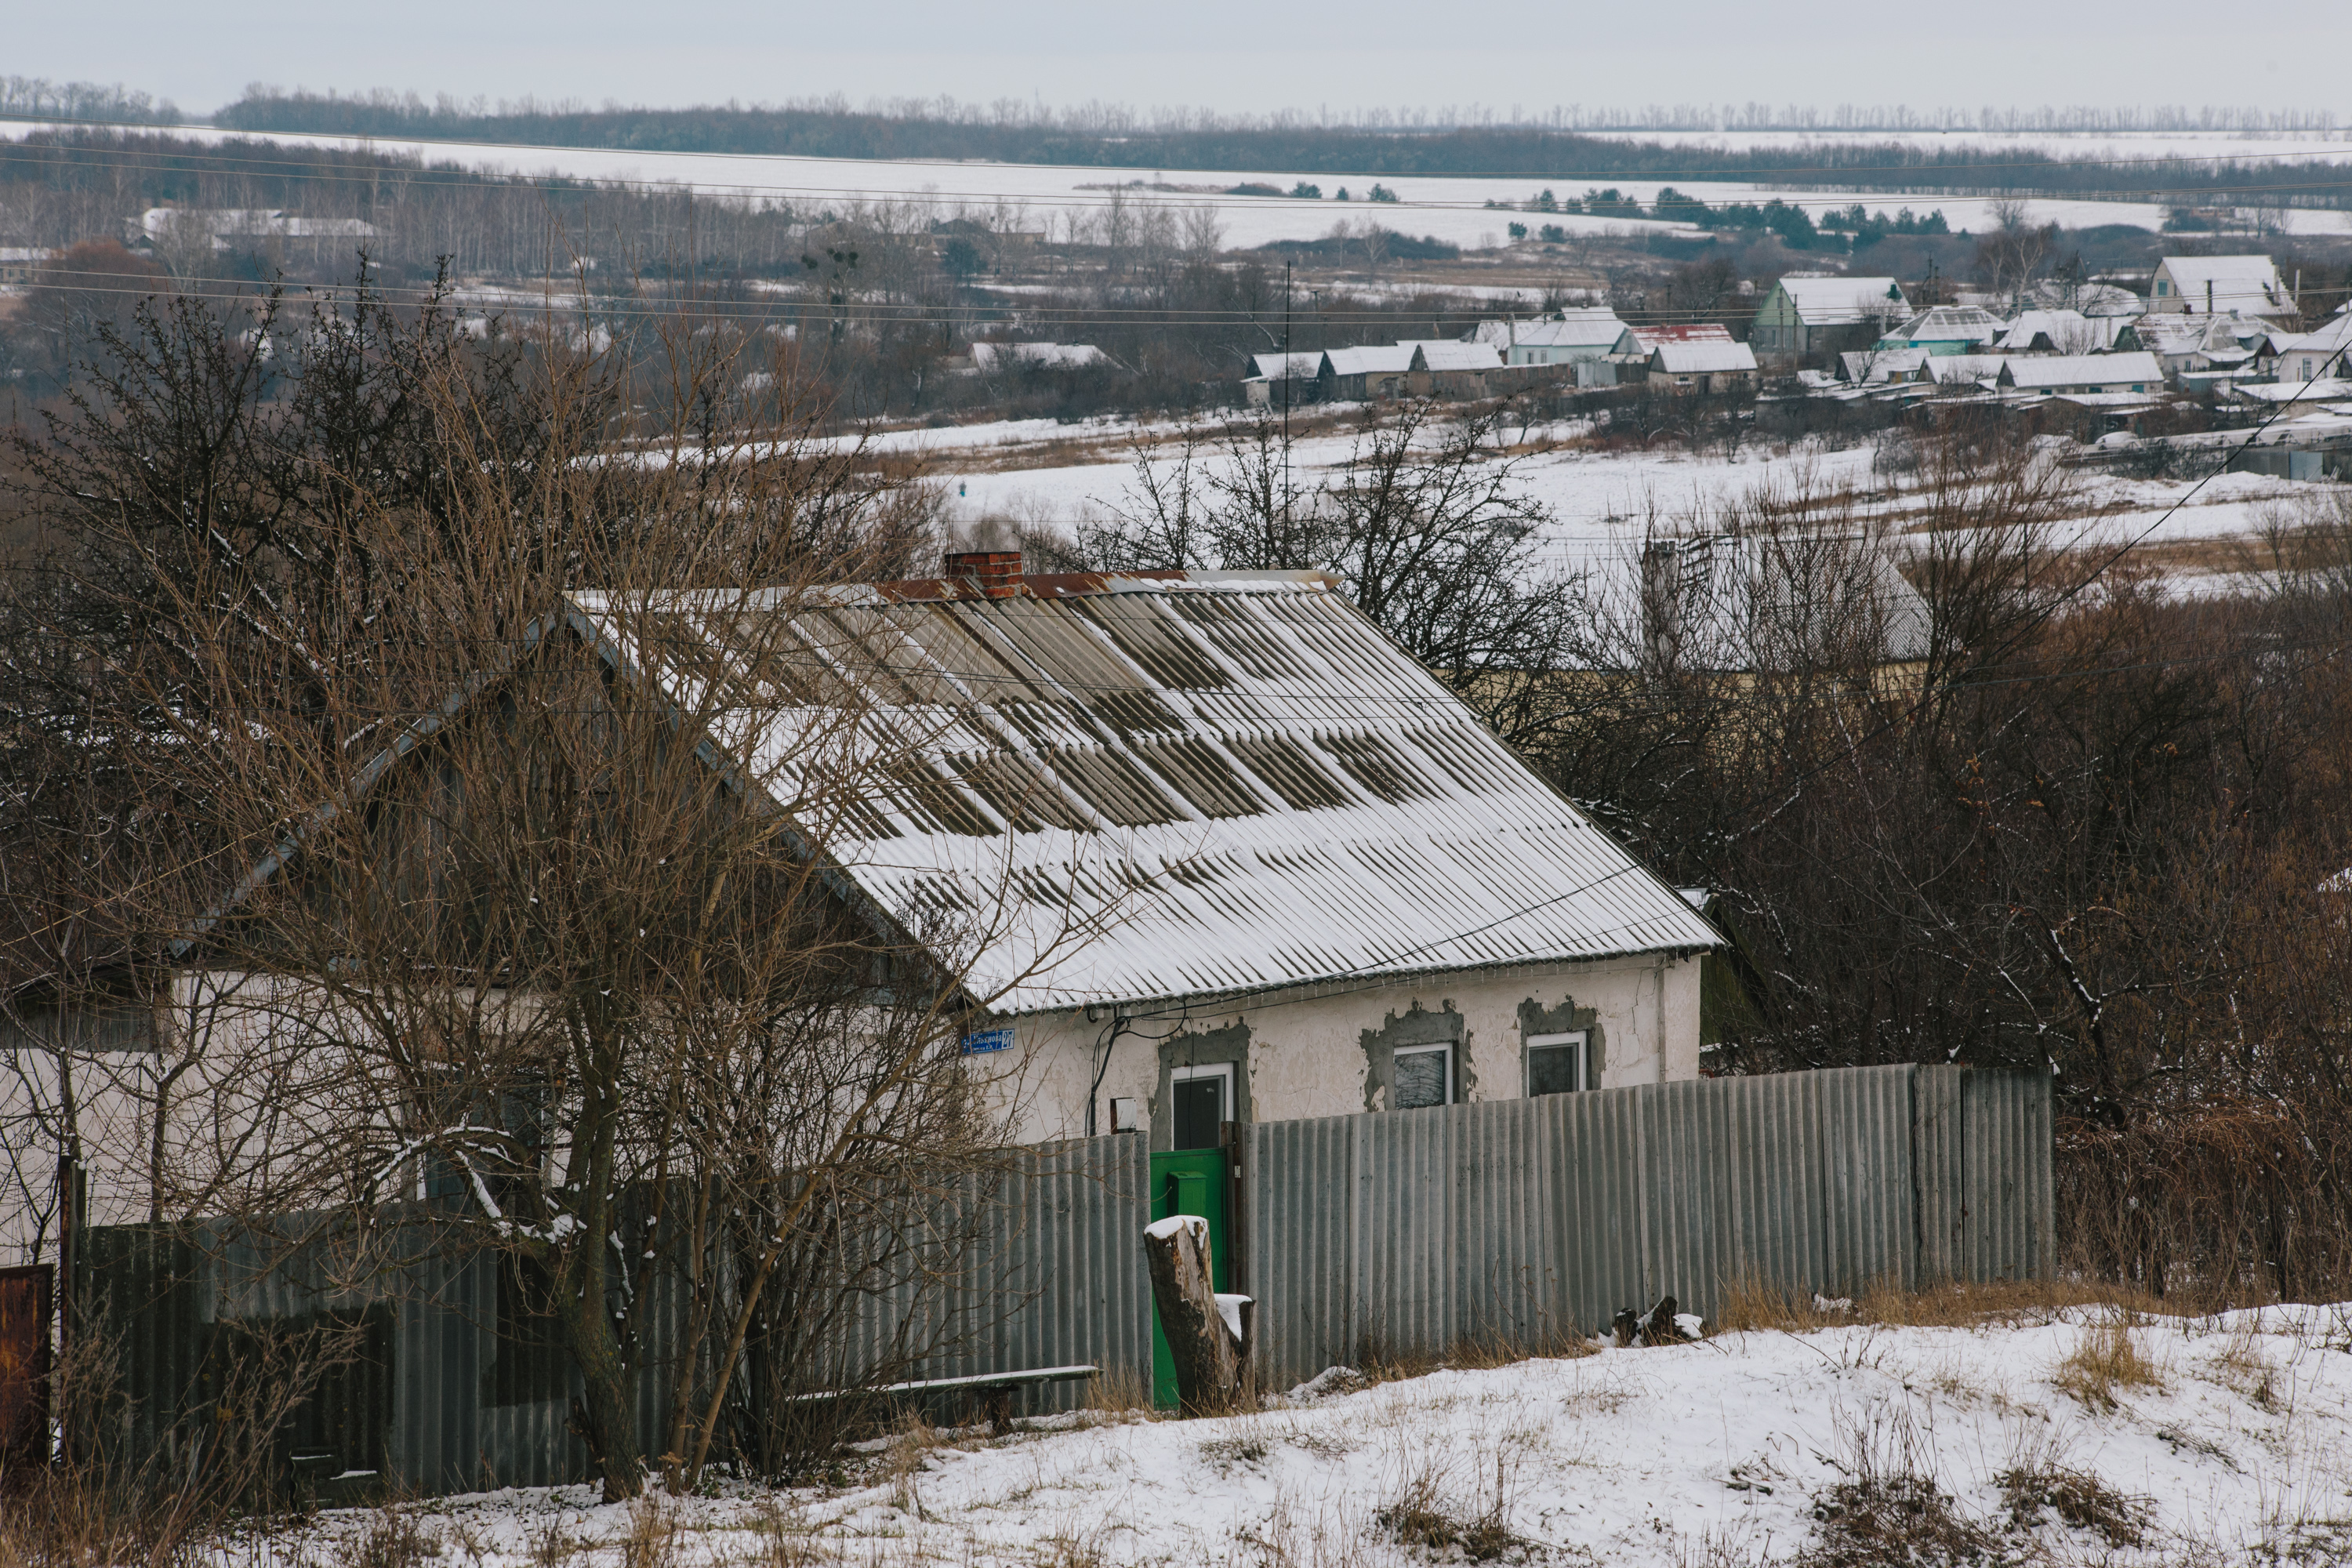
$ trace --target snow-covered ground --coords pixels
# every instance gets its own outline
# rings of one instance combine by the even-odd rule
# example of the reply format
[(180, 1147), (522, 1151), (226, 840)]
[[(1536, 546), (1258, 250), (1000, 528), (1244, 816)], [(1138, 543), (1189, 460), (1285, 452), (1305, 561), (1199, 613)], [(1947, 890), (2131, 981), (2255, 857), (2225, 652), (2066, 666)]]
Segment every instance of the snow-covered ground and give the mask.
[[(938, 160), (863, 160), (544, 147), (271, 133), (269, 141), (370, 149), (520, 174), (676, 184), (712, 195), (823, 208), (885, 199), (927, 199), (941, 207), (1000, 208), (1037, 230), (1097, 213), (1113, 198), (1106, 186), (1133, 179), (1201, 189), (1192, 193), (1129, 192), (1123, 199), (1214, 207), (1228, 247), (1318, 237), (1338, 222), (1374, 222), (1478, 249), (1502, 243), (1509, 221), (1559, 224), (1572, 234), (1632, 234), (1688, 226), (1572, 215), (1531, 215), (1489, 209), (1486, 202), (1521, 203), (1549, 183), (1560, 196), (1580, 195), (1588, 184), (1612, 185), (1649, 205), (1662, 183), (1643, 180), (1549, 181), (1531, 176), (1378, 176), (1399, 198), (1395, 205), (1367, 202), (1375, 176), (1307, 174), (1325, 194), (1317, 201), (1219, 195), (1246, 182), (1292, 188), (1300, 171), (1150, 171)], [(1973, 133), (1948, 140), (1988, 149), (2045, 148), (2084, 157), (2146, 157), (2169, 154), (2352, 158), (2352, 140), (2209, 135), (2066, 137), (2042, 134), (1990, 138)], [(1816, 212), (1862, 200), (1870, 207), (1941, 209), (1953, 229), (1982, 230), (1991, 223), (1989, 199), (1837, 194), (1790, 184), (1678, 180), (1677, 187), (1711, 204), (1782, 198)], [(2164, 209), (2155, 203), (2036, 199), (2028, 205), (2034, 223), (2160, 225)], [(2284, 216), (2295, 232), (2352, 233), (2352, 212), (2297, 208)], [(1798, 145), (1809, 139), (1783, 133), (1714, 136), (1661, 133), (1660, 140), (1702, 145)], [(1942, 142), (1934, 136), (1858, 135), (1811, 139)], [(194, 125), (174, 132), (202, 140), (228, 140), (231, 132)], [(1334, 200), (1340, 186), (1351, 188), (1351, 203)]]
[[(1746, 447), (1733, 458), (1670, 449), (1607, 453), (1572, 446), (1527, 458), (1515, 471), (1523, 492), (1549, 509), (1555, 521), (1543, 544), (1547, 557), (1570, 566), (1622, 560), (1651, 527), (1683, 527), (1759, 486), (1853, 488), (1882, 496), (1881, 505), (1900, 510), (1905, 498), (1897, 481), (1873, 475), (1874, 447), (1864, 445), (1838, 449)], [(1132, 503), (1138, 486), (1129, 440), (1161, 440), (1153, 468), (1163, 479), (1174, 473), (1173, 426), (1098, 421), (1072, 426), (1032, 419), (893, 433), (872, 438), (877, 448), (901, 454), (922, 453), (950, 487), (951, 516), (967, 523), (989, 517), (1068, 527), (1088, 510)], [(2197, 486), (2182, 480), (2141, 480), (2085, 469), (2077, 482), (2080, 517), (2062, 541), (2086, 549), (2111, 549), (2128, 541), (2158, 545), (2242, 538), (2258, 532), (2269, 509), (2307, 499), (2315, 487), (2253, 474), (2220, 474)], [(1350, 436), (1317, 436), (1293, 444), (1294, 470), (1307, 482), (1335, 470), (1357, 447)], [(1073, 443), (1085, 448), (1080, 461), (1066, 456)]]
[[(1283, 1400), (1261, 1413), (1209, 1420), (1150, 1420), (1132, 1414), (1060, 1417), (994, 1440), (979, 1430), (899, 1439), (832, 1488), (597, 1508), (586, 1489), (489, 1494), (416, 1505), (415, 1526), (457, 1560), (490, 1568), (566, 1563), (632, 1562), (698, 1565), (841, 1562), (872, 1565), (1256, 1563), (1373, 1568), (1431, 1560), (1396, 1535), (1487, 1521), (1508, 1559), (1647, 1568), (1785, 1562), (1829, 1529), (1819, 1510), (1856, 1501), (1853, 1482), (1920, 1477), (1948, 1495), (1953, 1518), (2057, 1562), (2128, 1565), (2352, 1561), (2352, 1313), (2340, 1305), (2142, 1321), (2126, 1333), (2149, 1381), (2103, 1384), (2069, 1359), (2114, 1350), (2113, 1320), (2100, 1308), (1958, 1328), (1864, 1326), (1722, 1334), (1694, 1344), (1541, 1359)], [(380, 1520), (335, 1513), (236, 1559), (258, 1568), (346, 1548)], [(2032, 1502), (2012, 1511), (2019, 1476), (2112, 1510), (2116, 1539)]]

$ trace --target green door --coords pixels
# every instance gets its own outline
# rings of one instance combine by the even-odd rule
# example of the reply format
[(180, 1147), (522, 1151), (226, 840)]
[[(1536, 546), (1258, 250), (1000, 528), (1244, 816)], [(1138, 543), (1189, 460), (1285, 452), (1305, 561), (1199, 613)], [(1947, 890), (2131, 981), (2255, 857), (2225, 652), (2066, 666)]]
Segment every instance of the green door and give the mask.
[[(1223, 1151), (1213, 1148), (1154, 1152), (1150, 1155), (1150, 1215), (1153, 1221), (1180, 1214), (1199, 1215), (1209, 1222), (1213, 1279), (1218, 1292), (1230, 1292), (1233, 1268)], [(1160, 1326), (1155, 1300), (1153, 1314), (1153, 1403), (1159, 1408), (1172, 1408), (1179, 1403), (1172, 1360)]]

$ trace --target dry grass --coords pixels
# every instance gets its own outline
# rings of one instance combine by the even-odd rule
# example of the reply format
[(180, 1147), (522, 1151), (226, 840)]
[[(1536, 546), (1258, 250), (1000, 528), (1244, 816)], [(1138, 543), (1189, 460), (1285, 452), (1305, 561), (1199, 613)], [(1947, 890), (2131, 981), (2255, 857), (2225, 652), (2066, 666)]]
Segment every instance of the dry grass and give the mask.
[(679, 1556), (678, 1523), (668, 1498), (658, 1489), (648, 1489), (629, 1505), (627, 1531), (621, 1539), (621, 1562), (624, 1568), (674, 1568)]
[(2117, 1408), (2116, 1390), (2144, 1388), (2159, 1392), (2164, 1385), (2156, 1367), (2142, 1356), (2126, 1317), (2119, 1315), (2086, 1324), (2076, 1346), (2058, 1365), (2052, 1379), (2053, 1384), (2093, 1411), (2106, 1412)]
[(2030, 1532), (2042, 1526), (2044, 1513), (2054, 1514), (2067, 1528), (2095, 1531), (2110, 1548), (2137, 1547), (2146, 1542), (2155, 1511), (2153, 1499), (2121, 1492), (2086, 1472), (2046, 1463), (2038, 1466), (2013, 1468), (1998, 1477), (2012, 1530)]
[(1093, 1413), (1158, 1420), (1174, 1413), (1159, 1411), (1154, 1405), (1150, 1375), (1122, 1367), (1098, 1372), (1086, 1383), (1082, 1409)]
[(1800, 1332), (1858, 1325), (1972, 1328), (1995, 1323), (2053, 1323), (2090, 1308), (2141, 1315), (2186, 1314), (2186, 1309), (2156, 1301), (2137, 1289), (2095, 1282), (2032, 1280), (1971, 1283), (1943, 1281), (1913, 1290), (1883, 1279), (1864, 1285), (1849, 1308), (1822, 1301), (1811, 1293), (1785, 1290), (1751, 1273), (1732, 1278), (1722, 1287), (1709, 1332), (1780, 1331)]
[(1481, 1490), (1472, 1511), (1459, 1509), (1446, 1497), (1447, 1470), (1433, 1461), (1425, 1461), (1407, 1473), (1396, 1497), (1374, 1511), (1372, 1521), (1378, 1530), (1404, 1547), (1434, 1556), (1478, 1563), (1525, 1556), (1529, 1544), (1507, 1527), (1508, 1489), (1505, 1460), (1497, 1454), (1491, 1491)]

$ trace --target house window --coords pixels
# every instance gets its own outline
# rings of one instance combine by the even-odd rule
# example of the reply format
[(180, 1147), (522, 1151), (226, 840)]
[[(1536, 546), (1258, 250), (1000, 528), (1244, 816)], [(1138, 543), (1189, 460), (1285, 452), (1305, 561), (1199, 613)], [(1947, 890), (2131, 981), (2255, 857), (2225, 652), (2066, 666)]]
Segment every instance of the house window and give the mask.
[(2167, 280), (2159, 279), (2156, 283), (2156, 292), (2158, 298), (2168, 297), (2169, 290), (2169, 286)]
[(1393, 1055), (1394, 1087), (1391, 1108), (1401, 1110), (1448, 1105), (1454, 1101), (1454, 1047), (1450, 1045), (1398, 1048)]
[(1526, 1092), (1529, 1098), (1551, 1094), (1579, 1092), (1597, 1086), (1591, 1070), (1590, 1031), (1581, 1031), (1528, 1036), (1526, 1040)]
[(1173, 1131), (1171, 1148), (1178, 1150), (1220, 1147), (1222, 1123), (1234, 1119), (1234, 1063), (1171, 1068), (1171, 1094), (1173, 1101)]

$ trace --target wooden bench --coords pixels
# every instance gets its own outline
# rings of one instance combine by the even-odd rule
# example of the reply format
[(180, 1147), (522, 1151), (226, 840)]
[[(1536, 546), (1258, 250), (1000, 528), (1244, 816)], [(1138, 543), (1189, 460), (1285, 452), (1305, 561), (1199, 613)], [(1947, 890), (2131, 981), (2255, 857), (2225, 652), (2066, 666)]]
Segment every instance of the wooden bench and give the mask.
[(983, 1395), (983, 1406), (992, 1434), (1000, 1436), (1010, 1431), (1012, 1394), (1020, 1388), (1085, 1380), (1097, 1374), (1099, 1369), (1091, 1363), (1013, 1372), (903, 1382), (871, 1389), (827, 1391), (798, 1394), (792, 1397), (800, 1401), (833, 1400), (863, 1397), (902, 1398), (937, 1393), (969, 1391)]

